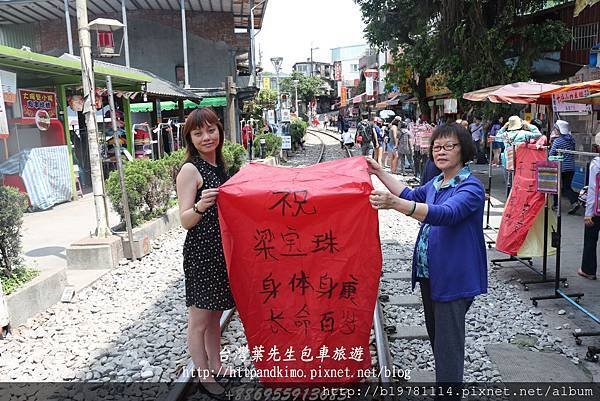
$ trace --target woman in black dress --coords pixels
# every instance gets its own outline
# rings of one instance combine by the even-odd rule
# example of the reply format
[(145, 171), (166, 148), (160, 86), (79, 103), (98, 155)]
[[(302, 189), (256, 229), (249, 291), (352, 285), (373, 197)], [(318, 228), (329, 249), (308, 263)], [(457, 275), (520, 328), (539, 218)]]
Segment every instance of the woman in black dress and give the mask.
[(223, 251), (216, 204), (219, 186), (227, 180), (222, 152), (224, 137), (223, 127), (214, 111), (208, 108), (201, 108), (193, 111), (187, 118), (183, 133), (186, 146), (186, 160), (177, 177), (177, 190), (181, 223), (188, 231), (183, 251), (186, 294), (186, 305), (188, 309), (188, 326), (187, 337), (188, 349), (199, 375), (204, 391), (216, 395), (221, 394), (225, 391), (208, 372), (217, 372), (221, 369), (220, 348), (220, 319), (223, 310), (231, 309), (234, 305), (230, 289)]

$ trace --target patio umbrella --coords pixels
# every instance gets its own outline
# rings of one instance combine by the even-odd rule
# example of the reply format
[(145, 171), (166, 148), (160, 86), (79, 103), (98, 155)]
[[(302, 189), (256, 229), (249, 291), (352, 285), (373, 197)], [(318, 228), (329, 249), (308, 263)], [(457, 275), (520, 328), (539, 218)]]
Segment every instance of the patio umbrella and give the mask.
[(473, 101), (489, 101), (493, 103), (508, 103), (527, 104), (536, 103), (541, 93), (560, 88), (560, 86), (556, 85), (531, 81), (527, 82), (520, 82), (504, 85), (500, 85), (482, 89), (472, 92), (465, 93), (462, 98)]

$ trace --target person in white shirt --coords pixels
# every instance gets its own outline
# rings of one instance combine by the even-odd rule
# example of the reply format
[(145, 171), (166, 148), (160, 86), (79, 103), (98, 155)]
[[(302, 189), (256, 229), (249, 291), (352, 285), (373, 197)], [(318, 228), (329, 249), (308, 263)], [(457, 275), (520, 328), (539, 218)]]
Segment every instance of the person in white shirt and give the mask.
[[(597, 271), (597, 245), (600, 229), (600, 216), (595, 212), (598, 208), (598, 197), (597, 178), (600, 173), (600, 155), (591, 160), (589, 171), (589, 180), (584, 221), (585, 225), (584, 232), (584, 242), (581, 266), (578, 272), (579, 275), (590, 280), (595, 280)], [(594, 139), (593, 151), (600, 154), (600, 133), (597, 133)]]

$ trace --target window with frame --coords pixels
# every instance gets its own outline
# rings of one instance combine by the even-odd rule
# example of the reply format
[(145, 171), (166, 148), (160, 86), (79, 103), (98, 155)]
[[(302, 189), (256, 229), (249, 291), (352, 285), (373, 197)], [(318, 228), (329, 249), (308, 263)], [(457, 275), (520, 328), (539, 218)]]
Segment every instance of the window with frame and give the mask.
[(358, 72), (358, 64), (350, 64), (350, 71), (353, 72)]
[(598, 41), (598, 23), (594, 23), (590, 24), (576, 25), (572, 27), (572, 35), (571, 50), (584, 50), (589, 49), (595, 45)]

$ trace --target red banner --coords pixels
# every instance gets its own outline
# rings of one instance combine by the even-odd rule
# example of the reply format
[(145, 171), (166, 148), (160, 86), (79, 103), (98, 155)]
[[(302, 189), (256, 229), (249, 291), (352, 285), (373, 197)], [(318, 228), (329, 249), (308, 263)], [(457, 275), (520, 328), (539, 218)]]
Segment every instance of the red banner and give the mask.
[(249, 164), (220, 188), (218, 204), (223, 243), (233, 295), (244, 326), (251, 358), (263, 382), (355, 382), (363, 378), (370, 367), (369, 339), (382, 264), (377, 212), (370, 207), (368, 196), (373, 189), (364, 158), (349, 158), (300, 169), (272, 167), (260, 164)]
[(19, 93), (22, 111), (22, 118), (36, 118), (36, 113), (40, 110), (47, 112), (49, 116), (49, 118), (54, 119), (58, 118), (57, 113), (57, 101), (56, 94), (52, 92), (45, 92), (19, 89)]
[(533, 225), (537, 216), (544, 206), (544, 194), (537, 191), (537, 175), (536, 162), (546, 160), (546, 151), (542, 149), (536, 149), (534, 145), (519, 144), (515, 153), (515, 167), (512, 190), (506, 203), (496, 242), (496, 249), (504, 253), (515, 256), (523, 244), (530, 229)]

